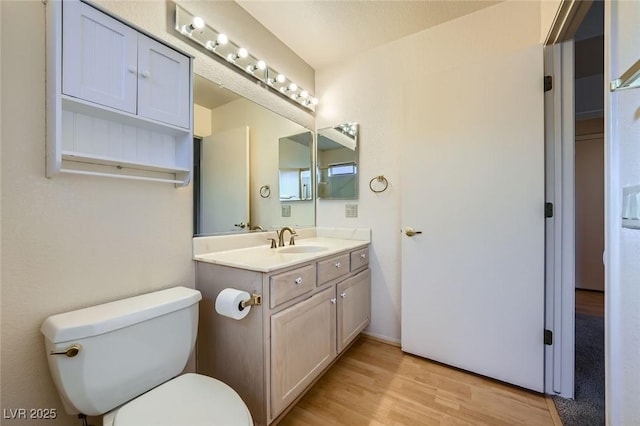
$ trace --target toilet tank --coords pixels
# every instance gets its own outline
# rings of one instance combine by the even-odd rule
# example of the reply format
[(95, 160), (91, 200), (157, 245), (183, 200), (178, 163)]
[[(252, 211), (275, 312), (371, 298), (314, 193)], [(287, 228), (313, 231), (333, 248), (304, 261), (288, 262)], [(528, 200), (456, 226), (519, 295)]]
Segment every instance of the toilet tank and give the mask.
[[(199, 291), (183, 287), (176, 287), (52, 316), (46, 319), (41, 328), (45, 338), (46, 352), (51, 373), (66, 410), (70, 414), (101, 415), (181, 373), (186, 365), (196, 340), (198, 319), (198, 302), (202, 299)], [(67, 356), (64, 352), (74, 345), (78, 345), (80, 349), (75, 356)], [(63, 352), (58, 355), (51, 352)]]

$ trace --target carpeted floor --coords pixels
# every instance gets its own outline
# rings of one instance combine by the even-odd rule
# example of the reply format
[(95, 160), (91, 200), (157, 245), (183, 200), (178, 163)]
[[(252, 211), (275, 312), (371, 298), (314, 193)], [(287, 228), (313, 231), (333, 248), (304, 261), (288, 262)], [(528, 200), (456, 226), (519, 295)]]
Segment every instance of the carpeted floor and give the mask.
[(576, 314), (575, 389), (575, 399), (571, 400), (553, 396), (553, 399), (564, 426), (597, 426), (605, 424), (605, 401), (604, 344), (604, 318), (588, 315)]

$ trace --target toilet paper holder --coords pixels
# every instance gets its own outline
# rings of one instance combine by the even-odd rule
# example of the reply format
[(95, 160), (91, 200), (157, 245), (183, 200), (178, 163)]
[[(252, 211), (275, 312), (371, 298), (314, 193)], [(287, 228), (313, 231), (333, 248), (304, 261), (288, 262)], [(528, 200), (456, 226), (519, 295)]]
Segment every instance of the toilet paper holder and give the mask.
[(245, 300), (240, 303), (240, 310), (241, 310), (247, 307), (255, 305), (261, 305), (262, 303), (262, 296), (254, 293), (250, 296), (250, 299)]

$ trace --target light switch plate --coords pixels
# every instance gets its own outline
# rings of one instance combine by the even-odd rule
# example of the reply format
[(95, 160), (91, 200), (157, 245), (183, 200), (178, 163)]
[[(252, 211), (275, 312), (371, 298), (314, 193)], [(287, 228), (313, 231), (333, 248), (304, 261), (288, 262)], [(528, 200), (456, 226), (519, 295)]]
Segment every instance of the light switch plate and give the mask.
[(282, 205), (281, 208), (281, 216), (284, 217), (291, 217), (291, 205)]
[(623, 188), (622, 222), (622, 226), (625, 228), (634, 229), (640, 229), (640, 185), (636, 185)]

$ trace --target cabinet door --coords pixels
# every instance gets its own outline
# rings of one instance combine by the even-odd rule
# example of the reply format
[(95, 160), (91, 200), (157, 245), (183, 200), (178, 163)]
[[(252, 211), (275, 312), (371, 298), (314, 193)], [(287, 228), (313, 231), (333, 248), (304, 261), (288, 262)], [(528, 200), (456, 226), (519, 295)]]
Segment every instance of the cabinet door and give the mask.
[(371, 280), (370, 269), (368, 269), (342, 282), (337, 285), (338, 301), (337, 310), (338, 332), (338, 352), (340, 352), (369, 324), (371, 307), (370, 284)]
[(190, 59), (174, 50), (139, 33), (138, 44), (138, 70), (139, 74), (138, 89), (138, 114), (148, 118), (186, 128), (190, 127), (191, 96), (190, 91)]
[(63, 53), (62, 90), (65, 94), (131, 113), (136, 113), (137, 69), (137, 32), (131, 28), (84, 3), (77, 1), (63, 3)]
[(273, 315), (271, 319), (271, 414), (273, 419), (280, 413), (329, 365), (336, 355), (336, 321), (335, 294), (333, 288), (329, 288), (304, 301)]

